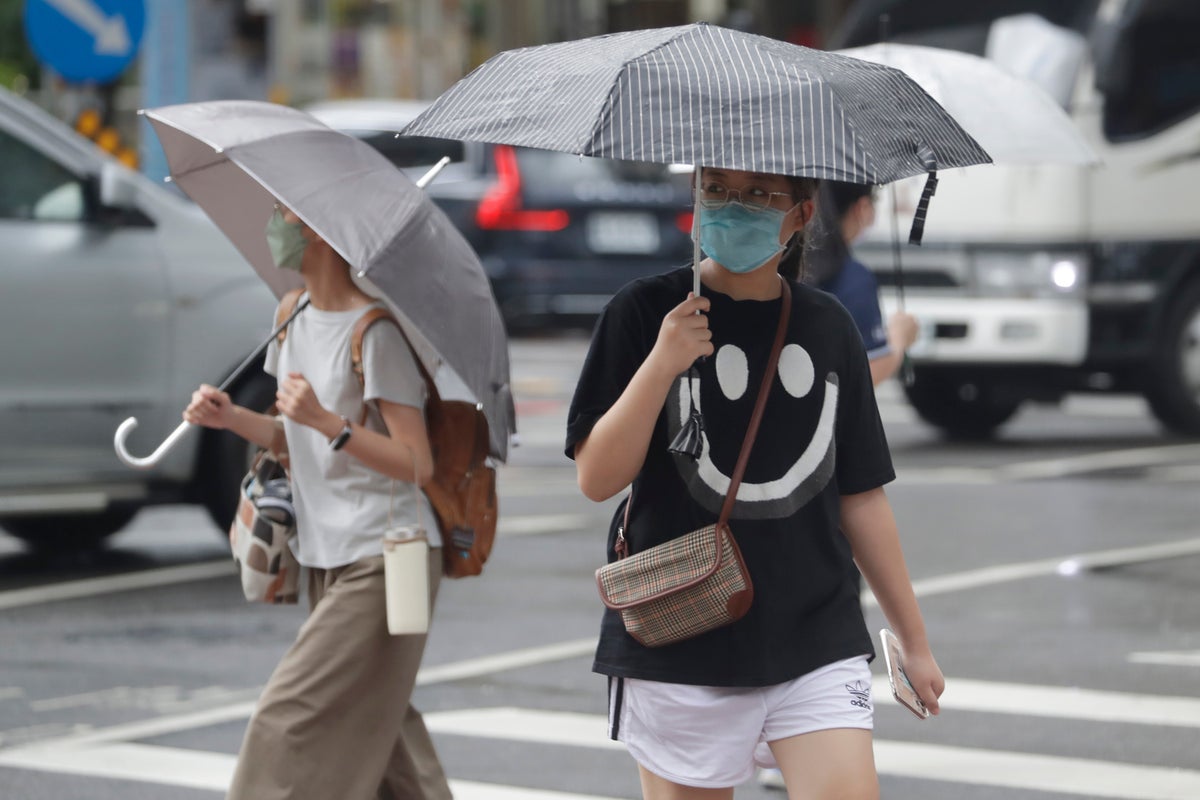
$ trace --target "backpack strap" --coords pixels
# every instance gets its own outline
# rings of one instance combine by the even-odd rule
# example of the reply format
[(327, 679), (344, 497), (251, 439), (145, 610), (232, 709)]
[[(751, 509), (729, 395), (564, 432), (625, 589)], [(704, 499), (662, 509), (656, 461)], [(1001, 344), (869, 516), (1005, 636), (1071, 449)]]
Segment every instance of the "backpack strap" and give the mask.
[[(364, 312), (357, 321), (352, 333), (351, 348), (352, 371), (358, 383), (361, 391), (365, 389), (365, 380), (363, 364), (363, 348), (365, 334), (374, 323), (385, 320), (395, 325), (407, 343), (407, 338), (403, 336), (403, 332), (394, 316), (387, 309), (379, 307), (373, 307)], [(414, 354), (414, 358), (421, 373), (426, 382), (427, 389), (432, 392), (432, 384), (423, 366)], [(359, 421), (360, 426), (365, 423), (367, 416), (367, 408), (364, 402), (362, 415)]]
[(285, 321), (291, 317), (295, 311), (300, 298), (306, 290), (302, 287), (288, 291), (281, 299), (276, 314), (276, 327), (281, 328), (276, 336), (278, 345), (282, 345), (286, 337), (287, 329), (284, 325)]

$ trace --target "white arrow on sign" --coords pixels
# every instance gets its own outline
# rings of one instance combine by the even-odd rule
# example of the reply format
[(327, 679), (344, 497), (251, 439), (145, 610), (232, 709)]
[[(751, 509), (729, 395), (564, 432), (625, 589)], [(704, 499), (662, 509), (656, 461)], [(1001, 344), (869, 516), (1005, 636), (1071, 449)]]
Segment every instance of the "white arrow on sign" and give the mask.
[(93, 36), (95, 41), (94, 52), (101, 55), (124, 56), (128, 54), (132, 46), (127, 25), (124, 16), (120, 14), (109, 17), (91, 0), (44, 0), (70, 20)]

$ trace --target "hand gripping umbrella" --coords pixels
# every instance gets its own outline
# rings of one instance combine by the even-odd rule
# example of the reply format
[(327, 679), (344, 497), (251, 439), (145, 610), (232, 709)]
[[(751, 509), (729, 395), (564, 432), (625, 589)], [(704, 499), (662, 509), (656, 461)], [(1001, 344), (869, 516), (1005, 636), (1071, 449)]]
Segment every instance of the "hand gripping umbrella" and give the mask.
[[(487, 418), (492, 456), (504, 461), (515, 424), (506, 334), (487, 278), (473, 250), (426, 194), (369, 145), (325, 126), (306, 113), (278, 105), (248, 101), (218, 101), (165, 107), (144, 112), (162, 143), (174, 181), (213, 219), (278, 297), (301, 283), (297, 274), (276, 268), (266, 242), (265, 229), (276, 199), (286, 205), (351, 264), (353, 279), (367, 294), (385, 300), (444, 400), (472, 402)], [(131, 467), (150, 467), (190, 426), (184, 422), (149, 458), (134, 458), (125, 449), (125, 440), (137, 423), (132, 417), (119, 427), (114, 441), (118, 456)]]

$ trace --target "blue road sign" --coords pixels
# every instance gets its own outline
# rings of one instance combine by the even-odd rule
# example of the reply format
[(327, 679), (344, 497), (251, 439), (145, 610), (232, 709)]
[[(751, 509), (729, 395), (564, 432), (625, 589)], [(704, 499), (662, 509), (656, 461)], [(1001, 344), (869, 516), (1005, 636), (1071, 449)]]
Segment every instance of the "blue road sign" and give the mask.
[(37, 58), (69, 81), (106, 83), (117, 78), (135, 58), (145, 25), (144, 0), (26, 0), (24, 18), (26, 36)]

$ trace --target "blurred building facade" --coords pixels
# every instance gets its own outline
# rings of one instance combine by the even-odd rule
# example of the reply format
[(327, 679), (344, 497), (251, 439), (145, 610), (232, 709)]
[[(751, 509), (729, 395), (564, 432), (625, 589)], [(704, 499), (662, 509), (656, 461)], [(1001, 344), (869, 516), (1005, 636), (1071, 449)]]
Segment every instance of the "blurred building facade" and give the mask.
[(266, 15), (270, 99), (299, 104), (330, 97), (378, 97), (431, 98), (492, 55), (506, 49), (633, 29), (678, 25), (703, 20), (817, 47), (852, 0), (805, 0), (783, 3), (773, 0), (205, 0), (209, 2), (243, 2)]

